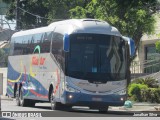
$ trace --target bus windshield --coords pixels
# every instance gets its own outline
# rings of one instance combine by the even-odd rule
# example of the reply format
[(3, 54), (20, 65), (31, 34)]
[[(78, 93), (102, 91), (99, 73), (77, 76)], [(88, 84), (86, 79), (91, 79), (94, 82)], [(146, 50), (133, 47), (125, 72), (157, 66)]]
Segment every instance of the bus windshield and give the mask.
[(68, 53), (67, 60), (67, 70), (67, 75), (78, 79), (87, 80), (90, 82), (96, 82), (105, 83), (108, 81), (121, 80), (125, 79), (126, 73), (126, 53), (125, 42), (120, 37), (108, 35), (96, 34), (72, 34), (74, 35), (70, 35), (70, 52)]

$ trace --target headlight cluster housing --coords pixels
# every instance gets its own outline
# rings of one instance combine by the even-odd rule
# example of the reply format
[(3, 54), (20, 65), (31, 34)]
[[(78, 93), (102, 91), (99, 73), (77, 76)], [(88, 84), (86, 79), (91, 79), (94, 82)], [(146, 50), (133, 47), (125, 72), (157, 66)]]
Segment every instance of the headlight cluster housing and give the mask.
[(66, 91), (71, 92), (81, 93), (80, 92), (80, 91), (68, 85), (66, 85)]

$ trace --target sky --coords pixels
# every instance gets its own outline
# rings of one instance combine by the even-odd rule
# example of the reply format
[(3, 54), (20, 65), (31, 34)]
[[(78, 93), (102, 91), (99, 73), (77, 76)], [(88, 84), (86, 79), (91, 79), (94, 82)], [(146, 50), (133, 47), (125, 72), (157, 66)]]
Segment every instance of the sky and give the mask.
[[(8, 22), (12, 30), (15, 30), (16, 22), (17, 21), (12, 21), (6, 20), (4, 15), (0, 15), (0, 19), (3, 19), (4, 20)], [(3, 29), (8, 28), (9, 28), (8, 24), (7, 23), (3, 21)], [(1, 20), (0, 21), (0, 27), (1, 25)]]

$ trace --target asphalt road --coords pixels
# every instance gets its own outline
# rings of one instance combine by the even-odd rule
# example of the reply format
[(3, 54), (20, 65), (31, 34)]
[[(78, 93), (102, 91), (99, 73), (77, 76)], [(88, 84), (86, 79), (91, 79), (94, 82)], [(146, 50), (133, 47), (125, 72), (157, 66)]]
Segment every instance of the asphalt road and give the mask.
[(74, 117), (120, 117), (133, 116), (133, 113), (126, 111), (113, 111), (109, 109), (108, 113), (99, 113), (99, 111), (97, 110), (91, 110), (86, 107), (74, 107), (69, 111), (64, 111), (66, 110), (60, 111), (52, 111), (50, 108), (50, 103), (36, 103), (36, 106), (34, 107), (26, 107), (16, 106), (16, 102), (14, 99), (13, 101), (9, 100), (2, 100), (1, 103), (1, 108), (2, 112), (8, 111), (12, 111), (12, 113), (16, 113), (15, 116), (18, 113), (23, 113), (23, 115), (27, 113), (34, 113), (43, 117)]

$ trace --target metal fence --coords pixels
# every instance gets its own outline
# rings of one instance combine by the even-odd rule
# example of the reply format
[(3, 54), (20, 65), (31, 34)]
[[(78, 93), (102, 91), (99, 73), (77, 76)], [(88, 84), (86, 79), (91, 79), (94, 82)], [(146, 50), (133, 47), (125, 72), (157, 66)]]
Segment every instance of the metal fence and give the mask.
[(143, 61), (133, 61), (131, 64), (130, 69), (132, 76), (132, 78), (137, 78), (138, 77), (147, 75), (158, 72), (160, 71), (160, 59), (156, 59), (154, 60), (146, 60), (142, 62)]
[(3, 93), (3, 75), (4, 74), (0, 73), (0, 95), (4, 94)]

